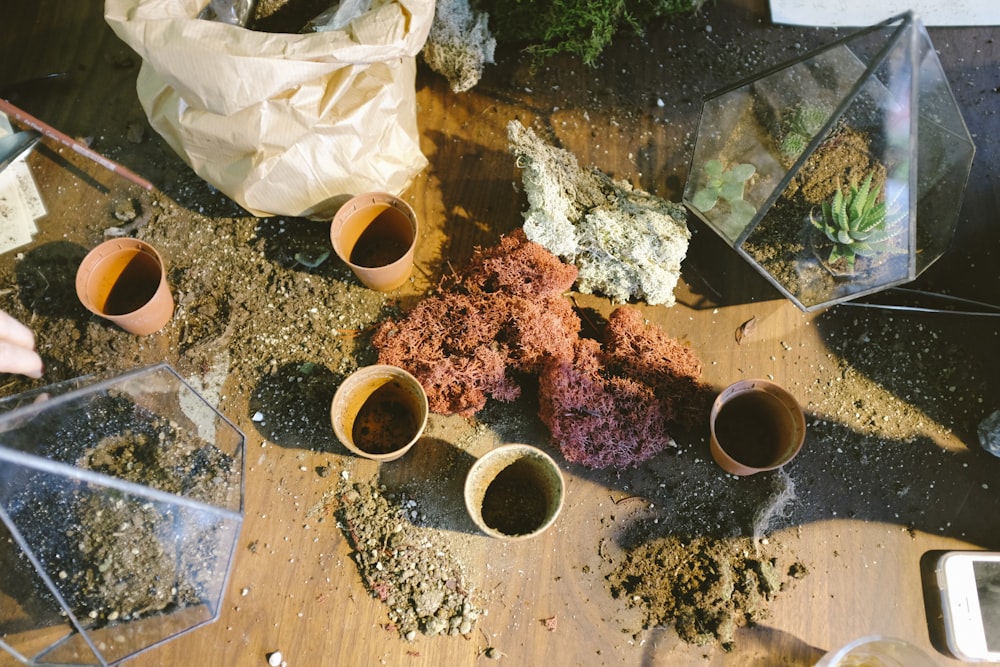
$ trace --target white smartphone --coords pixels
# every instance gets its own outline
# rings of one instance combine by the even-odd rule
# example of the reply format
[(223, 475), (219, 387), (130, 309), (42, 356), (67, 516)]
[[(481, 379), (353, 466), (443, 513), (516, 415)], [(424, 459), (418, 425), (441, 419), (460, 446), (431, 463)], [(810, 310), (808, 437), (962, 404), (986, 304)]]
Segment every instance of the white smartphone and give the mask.
[(949, 648), (956, 658), (967, 661), (1000, 661), (1000, 552), (970, 551), (953, 551), (945, 554), (940, 558), (936, 569), (938, 584), (941, 591), (946, 640)]

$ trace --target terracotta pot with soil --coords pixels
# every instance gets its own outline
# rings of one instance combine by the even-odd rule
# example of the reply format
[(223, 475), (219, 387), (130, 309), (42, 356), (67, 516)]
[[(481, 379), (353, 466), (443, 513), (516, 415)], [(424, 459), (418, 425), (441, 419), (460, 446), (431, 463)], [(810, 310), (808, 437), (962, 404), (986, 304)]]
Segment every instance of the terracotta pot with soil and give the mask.
[(156, 249), (149, 244), (135, 238), (120, 238), (107, 241), (91, 250), (80, 264), (76, 277), (76, 290), (81, 303), (90, 311), (137, 335), (147, 335), (160, 330), (173, 316), (174, 302), (167, 280), (163, 261)]
[(560, 470), (552, 458), (537, 448), (522, 444), (510, 444), (493, 449), (474, 463), (466, 478), (464, 493), (466, 508), (474, 523), (487, 535), (504, 539), (525, 539), (538, 535), (552, 525), (561, 510), (564, 497), (564, 483)]
[(778, 468), (789, 462), (800, 450), (805, 438), (805, 423), (803, 411), (794, 397), (780, 386), (767, 380), (754, 379), (737, 381), (721, 392), (713, 404), (710, 419), (710, 448), (714, 461), (728, 473), (743, 476)]
[(348, 265), (363, 284), (372, 289), (383, 291), (391, 291), (403, 285), (411, 274), (417, 235), (417, 220), (414, 211), (405, 201), (386, 193), (375, 192), (358, 195), (346, 202), (338, 211), (331, 224), (331, 242), (338, 257)]
[(347, 378), (336, 391), (331, 406), (331, 421), (336, 435), (346, 448), (359, 456), (380, 461), (390, 461), (401, 457), (418, 441), (426, 425), (428, 413), (428, 404), (425, 392), (417, 379), (403, 369), (388, 365), (374, 365), (361, 368)]

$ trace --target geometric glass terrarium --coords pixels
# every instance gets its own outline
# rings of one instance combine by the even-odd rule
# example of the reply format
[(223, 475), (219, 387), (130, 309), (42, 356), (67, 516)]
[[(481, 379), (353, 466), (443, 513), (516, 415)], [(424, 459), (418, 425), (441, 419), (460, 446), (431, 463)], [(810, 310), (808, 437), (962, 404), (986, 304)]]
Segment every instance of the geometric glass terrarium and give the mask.
[(946, 251), (954, 234), (975, 148), (923, 23), (909, 12), (851, 34), (827, 46), (706, 96), (683, 202), (796, 305), (810, 311), (913, 280)]
[(0, 519), (0, 646), (26, 665), (115, 665), (147, 649), (215, 620), (219, 615), (243, 520), (244, 435), (164, 363), (105, 380), (78, 379), (0, 400)]

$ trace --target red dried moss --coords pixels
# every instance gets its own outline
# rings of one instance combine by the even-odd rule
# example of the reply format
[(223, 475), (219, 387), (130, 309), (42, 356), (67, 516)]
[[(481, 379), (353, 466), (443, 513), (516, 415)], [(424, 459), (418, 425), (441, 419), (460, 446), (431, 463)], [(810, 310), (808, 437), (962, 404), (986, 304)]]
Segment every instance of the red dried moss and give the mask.
[(487, 249), (478, 249), (467, 267), (457, 276), (454, 288), (471, 292), (494, 293), (498, 292), (533, 299), (551, 297), (560, 297), (571, 288), (579, 273), (576, 267), (565, 263), (541, 245), (527, 240), (523, 230), (518, 229), (502, 239), (499, 244)]
[(593, 468), (614, 466), (625, 467), (639, 463), (675, 444), (668, 432), (668, 415), (651, 387), (624, 376), (604, 376), (603, 351), (595, 340), (579, 339), (575, 348), (573, 361), (555, 360), (546, 366), (539, 378), (539, 415), (567, 460)]
[(670, 432), (675, 426), (688, 427), (705, 422), (714, 392), (699, 381), (702, 365), (693, 352), (658, 328), (644, 323), (641, 312), (623, 306), (612, 313), (607, 326), (607, 341), (602, 348), (596, 341), (579, 340), (572, 363), (554, 361), (547, 365), (540, 377), (540, 417), (550, 430), (566, 459), (593, 468), (635, 466), (674, 444)]
[(519, 230), (491, 249), (477, 251), (469, 265), (435, 296), (423, 300), (402, 319), (382, 322), (372, 341), (379, 353), (379, 363), (396, 365), (410, 371), (424, 386), (432, 412), (471, 415), (481, 409), (489, 397), (508, 402), (521, 393), (513, 372), (537, 373), (549, 357), (569, 358), (581, 324), (568, 301), (561, 296), (575, 281), (576, 268), (565, 264), (540, 245), (529, 242)]
[(658, 327), (645, 323), (641, 311), (622, 306), (611, 313), (607, 324), (608, 343), (605, 348), (607, 365), (617, 374), (628, 376), (651, 387), (659, 399), (669, 409), (669, 420), (673, 423), (689, 428), (705, 424), (715, 393), (700, 380), (704, 365), (691, 348), (682, 344)]
[(580, 321), (564, 293), (572, 286), (578, 271), (517, 230), (491, 249), (477, 251), (467, 267), (441, 284), (440, 294), (425, 299), (401, 319), (384, 321), (372, 339), (380, 362), (408, 369), (425, 387), (432, 412), (471, 415), (483, 408), (488, 398), (509, 402), (521, 394), (516, 377), (519, 373), (539, 375), (539, 413), (567, 460), (593, 468), (635, 465), (675, 444), (669, 433), (673, 427), (704, 423), (713, 394), (699, 381), (702, 365), (693, 352), (656, 327), (645, 324), (640, 311), (622, 306), (609, 316), (606, 344), (579, 337)]

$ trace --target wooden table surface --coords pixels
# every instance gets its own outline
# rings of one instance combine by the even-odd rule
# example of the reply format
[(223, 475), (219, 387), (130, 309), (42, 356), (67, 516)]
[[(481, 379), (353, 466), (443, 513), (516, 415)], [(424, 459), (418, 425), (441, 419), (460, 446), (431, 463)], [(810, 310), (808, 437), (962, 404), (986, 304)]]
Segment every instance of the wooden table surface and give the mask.
[[(478, 587), (495, 601), (472, 637), (420, 638), (410, 644), (383, 629), (385, 609), (364, 590), (343, 536), (332, 521), (313, 523), (306, 517), (330, 485), (310, 472), (319, 460), (308, 451), (274, 447), (258, 458), (261, 437), (247, 413), (230, 415), (250, 438), (242, 542), (262, 545), (254, 552), (239, 548), (220, 619), (134, 659), (133, 665), (264, 665), (269, 651), (281, 650), (289, 667), (324, 665), (470, 665), (488, 661), (482, 650), (495, 645), (510, 665), (811, 665), (825, 652), (863, 635), (881, 634), (905, 638), (943, 664), (958, 664), (932, 646), (921, 581), (921, 565), (934, 551), (959, 548), (1000, 549), (1000, 461), (981, 452), (975, 436), (978, 422), (1000, 405), (999, 319), (875, 312), (847, 306), (807, 315), (786, 301), (708, 230), (692, 218), (693, 239), (675, 308), (643, 307), (648, 318), (692, 345), (706, 363), (705, 380), (720, 388), (742, 377), (772, 377), (802, 400), (812, 426), (803, 454), (787, 468), (812, 504), (801, 521), (775, 534), (811, 566), (811, 573), (778, 596), (765, 623), (738, 631), (735, 650), (686, 645), (667, 627), (626, 635), (616, 618), (627, 612), (586, 569), (601, 566), (596, 543), (608, 523), (627, 521), (639, 510), (617, 507), (614, 499), (646, 490), (625, 488), (634, 477), (592, 474), (567, 465), (568, 501), (556, 527), (533, 541), (504, 543), (469, 535), (467, 549)], [(454, 94), (443, 79), (422, 67), (416, 84), (422, 147), (431, 163), (406, 195), (428, 227), (421, 241), (456, 264), (519, 225), (525, 204), (519, 173), (507, 152), (506, 123), (513, 118), (547, 127), (580, 161), (667, 199), (680, 201), (703, 94), (843, 34), (836, 31), (770, 25), (764, 0), (720, 0), (678, 27), (652, 28), (644, 37), (622, 36), (593, 69), (563, 57), (535, 67), (509, 48), (470, 93)], [(158, 181), (163, 166), (144, 161), (144, 147), (126, 142), (123, 127), (145, 121), (134, 90), (137, 59), (103, 23), (100, 3), (41, 0), (7, 6), (0, 30), (0, 85), (53, 72), (69, 72), (67, 80), (18, 87), (17, 103), (74, 137), (92, 137), (94, 146), (176, 196), (182, 185)], [(978, 150), (953, 247), (915, 286), (1000, 303), (1000, 140), (1000, 27), (929, 29)], [(920, 486), (919, 502), (885, 502), (879, 511), (855, 514), (848, 495), (882, 490), (837, 487), (846, 476), (823, 467), (866, 435), (865, 395), (837, 406), (823, 388), (864, 373), (863, 362), (874, 355), (897, 355), (900, 371), (893, 379), (854, 377), (866, 391), (887, 393), (918, 414), (883, 454), (907, 445), (926, 449), (936, 469), (898, 472)], [(31, 164), (49, 193), (50, 219), (104, 215), (112, 197), (134, 186), (51, 143)], [(927, 374), (942, 371), (905, 345), (915, 331), (938, 341), (959, 385), (947, 387)], [(374, 474), (374, 464), (344, 455), (333, 465), (359, 478)], [(758, 323), (752, 341), (736, 345), (734, 329), (753, 316)], [(863, 354), (843, 342), (860, 331), (884, 334), (866, 340)], [(711, 466), (704, 437), (692, 443), (689, 457)], [(579, 296), (580, 305), (607, 312), (607, 300)], [(556, 616), (559, 628), (551, 632), (539, 620)], [(382, 476), (415, 473), (391, 467)], [(839, 434), (843, 440), (823, 439), (816, 433)], [(16, 262), (16, 253), (7, 253), (0, 262)], [(442, 417), (433, 428), (451, 428)], [(52, 241), (43, 230), (35, 242)]]

